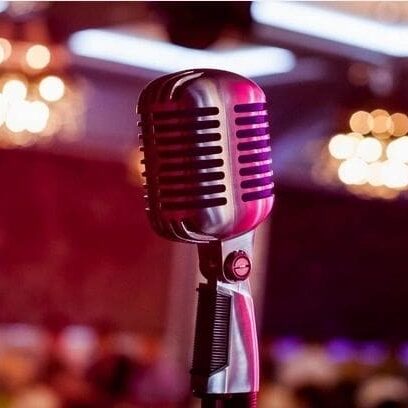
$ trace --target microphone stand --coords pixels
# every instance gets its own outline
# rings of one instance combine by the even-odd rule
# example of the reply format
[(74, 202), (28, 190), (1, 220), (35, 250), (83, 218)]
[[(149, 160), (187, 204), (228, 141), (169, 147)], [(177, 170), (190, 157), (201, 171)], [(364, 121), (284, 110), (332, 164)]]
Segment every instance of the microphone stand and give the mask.
[(225, 241), (214, 241), (199, 245), (200, 270), (208, 282), (199, 284), (199, 293), (192, 373), (192, 387), (194, 395), (202, 399), (202, 408), (255, 408), (259, 383), (259, 363), (257, 337), (253, 305), (248, 278), (251, 268), (252, 251), (254, 232), (252, 231), (240, 237)]

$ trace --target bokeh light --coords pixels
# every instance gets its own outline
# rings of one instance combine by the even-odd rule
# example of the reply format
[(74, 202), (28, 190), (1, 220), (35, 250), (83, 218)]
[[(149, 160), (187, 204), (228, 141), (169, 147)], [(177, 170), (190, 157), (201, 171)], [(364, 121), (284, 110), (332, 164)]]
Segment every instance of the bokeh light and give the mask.
[(364, 184), (366, 182), (368, 175), (368, 167), (367, 163), (362, 160), (358, 158), (352, 158), (348, 159), (341, 163), (338, 169), (338, 175), (341, 181), (343, 181), (345, 184), (356, 185)]
[(351, 130), (362, 134), (366, 134), (370, 132), (373, 128), (374, 124), (374, 120), (371, 114), (367, 112), (363, 111), (359, 111), (354, 113), (351, 117), (349, 122)]
[[(58, 44), (49, 47), (44, 44), (27, 43), (16, 39), (10, 40), (0, 37), (0, 62), (2, 70), (0, 77), (0, 148), (23, 147), (39, 143), (50, 143), (57, 133), (61, 140), (65, 139), (69, 142), (75, 138), (71, 135), (75, 132), (76, 140), (81, 134), (80, 127), (82, 126), (83, 100), (77, 88), (71, 84), (71, 80), (63, 71), (66, 61), (63, 57), (65, 52)], [(51, 56), (58, 55), (57, 59)]]
[(382, 153), (382, 147), (381, 142), (373, 137), (366, 137), (359, 141), (357, 148), (356, 155), (360, 158), (369, 163), (377, 160), (381, 157)]
[(373, 118), (375, 118), (379, 116), (384, 116), (388, 117), (389, 115), (388, 111), (383, 109), (375, 109), (370, 113)]
[(56, 76), (47, 76), (40, 81), (39, 88), (40, 95), (46, 100), (50, 102), (54, 102), (60, 100), (64, 96), (65, 90), (65, 85), (62, 79)]
[(403, 136), (407, 134), (408, 132), (408, 116), (404, 114), (400, 113), (395, 113), (391, 115), (389, 119), (392, 121), (393, 125), (393, 135), (397, 137)]
[(10, 101), (14, 101), (23, 100), (27, 95), (27, 88), (26, 84), (22, 81), (17, 79), (13, 79), (6, 81), (3, 87), (3, 96)]
[(51, 60), (51, 54), (48, 48), (43, 45), (37, 44), (32, 46), (27, 50), (26, 57), (26, 61), (29, 67), (36, 70), (40, 70), (45, 68), (49, 64)]
[(374, 162), (369, 164), (368, 168), (368, 172), (367, 181), (370, 185), (374, 187), (378, 187), (383, 185), (382, 171), (383, 163), (381, 162)]
[(351, 133), (347, 135), (343, 134), (334, 135), (329, 143), (329, 150), (331, 155), (337, 159), (347, 159), (353, 157), (356, 151), (357, 147), (359, 143), (362, 138), (362, 136), (357, 133)]
[(383, 138), (381, 139), (388, 138), (392, 134), (394, 130), (394, 126), (392, 120), (390, 120), (390, 116), (388, 112), (380, 109), (370, 112), (373, 118), (373, 122), (372, 133), (378, 137)]
[(388, 144), (386, 152), (388, 159), (396, 161), (404, 162), (408, 162), (408, 136), (403, 136), (399, 138), (392, 141)]
[(398, 112), (391, 114), (386, 109), (376, 109), (370, 112), (361, 110), (354, 112), (350, 117), (349, 122), (350, 128), (353, 132), (345, 134), (341, 133), (334, 136), (329, 140), (328, 147), (331, 159), (326, 156), (327, 164), (322, 168), (326, 171), (318, 177), (323, 181), (332, 183), (334, 171), (338, 179), (353, 193), (358, 195), (379, 197), (388, 199), (396, 197), (403, 190), (408, 190), (408, 115)]
[(6, 39), (4, 38), (0, 38), (0, 54), (1, 58), (0, 63), (2, 63), (7, 60), (10, 56), (12, 51), (12, 47), (10, 42)]
[(25, 130), (25, 118), (27, 103), (28, 101), (20, 100), (18, 101), (13, 101), (10, 105), (7, 111), (6, 115), (6, 119), (5, 123), (7, 128), (12, 132), (16, 133), (21, 132)]
[(29, 102), (26, 111), (26, 123), (25, 127), (29, 132), (34, 133), (39, 133), (45, 130), (49, 118), (50, 112), (48, 106), (43, 102), (39, 101)]
[(6, 98), (5, 98), (3, 94), (0, 94), (0, 126), (3, 125), (6, 119), (7, 112), (8, 106), (8, 102)]
[(404, 188), (408, 186), (408, 166), (400, 162), (391, 160), (388, 160), (383, 163), (381, 174), (382, 174), (382, 180), (384, 185), (390, 188)]

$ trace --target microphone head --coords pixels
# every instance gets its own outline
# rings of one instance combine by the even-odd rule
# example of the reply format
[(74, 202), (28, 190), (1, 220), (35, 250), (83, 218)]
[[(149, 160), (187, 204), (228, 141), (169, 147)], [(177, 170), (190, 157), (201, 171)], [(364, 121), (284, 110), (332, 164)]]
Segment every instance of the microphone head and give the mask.
[(272, 164), (268, 120), (265, 95), (259, 86), (250, 80), (235, 73), (211, 69), (192, 69), (160, 77), (149, 84), (140, 95), (137, 109), (141, 119), (141, 150), (144, 155), (142, 162), (145, 166), (147, 209), (153, 227), (160, 235), (174, 240), (200, 243), (215, 240), (224, 240), (236, 237), (252, 230), (269, 215), (273, 202)]

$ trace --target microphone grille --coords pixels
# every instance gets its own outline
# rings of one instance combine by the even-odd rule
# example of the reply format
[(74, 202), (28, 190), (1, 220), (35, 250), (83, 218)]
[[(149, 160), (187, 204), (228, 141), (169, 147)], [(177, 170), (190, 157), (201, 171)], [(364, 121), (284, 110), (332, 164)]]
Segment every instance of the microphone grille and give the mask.
[(236, 134), (238, 141), (237, 147), (238, 151), (239, 174), (243, 179), (240, 184), (242, 191), (242, 200), (245, 202), (268, 198), (273, 196), (272, 162), (268, 118), (266, 103), (261, 102), (254, 103), (238, 104), (234, 106), (234, 111), (237, 115), (235, 119), (236, 130)]
[[(142, 114), (140, 125), (142, 129), (141, 148), (145, 155), (152, 154), (153, 158), (151, 162), (155, 166), (150, 166), (145, 170), (146, 185), (150, 202), (159, 203), (161, 209), (169, 211), (187, 210), (222, 206), (227, 203), (226, 193), (226, 187), (224, 183), (225, 174), (223, 170), (224, 162), (222, 155), (223, 149), (221, 143), (222, 136), (220, 132), (219, 107), (196, 107), (189, 109), (156, 110), (146, 115)], [(149, 143), (149, 149), (144, 148)]]

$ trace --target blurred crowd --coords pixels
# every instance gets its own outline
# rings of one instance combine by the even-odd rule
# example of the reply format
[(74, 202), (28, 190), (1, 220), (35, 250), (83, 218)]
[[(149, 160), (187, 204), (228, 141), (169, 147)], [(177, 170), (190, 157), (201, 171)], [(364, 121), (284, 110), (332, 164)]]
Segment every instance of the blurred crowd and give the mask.
[(166, 353), (158, 337), (136, 335), (135, 333), (113, 331), (106, 328), (98, 330), (80, 326), (72, 326), (57, 330), (47, 330), (25, 325), (9, 325), (0, 328), (0, 408), (139, 408), (143, 407), (160, 408), (184, 407), (189, 405), (188, 376)]
[(260, 405), (259, 408), (408, 408), (408, 348), (406, 344), (391, 345), (376, 341), (360, 342), (337, 338), (327, 342), (303, 342), (297, 339), (288, 338), (267, 342), (261, 348), (263, 373)]
[[(192, 399), (190, 394), (188, 370), (173, 359), (159, 337), (138, 335), (131, 332), (116, 331), (106, 327), (97, 329), (83, 326), (68, 326), (55, 329), (43, 328), (20, 324), (0, 325), (0, 408), (176, 408), (199, 407), (199, 401)], [(261, 346), (261, 387), (259, 408), (408, 408), (408, 344), (391, 345), (378, 342), (355, 342), (345, 339), (335, 339), (325, 342), (307, 342), (294, 338), (282, 338), (263, 342)]]

